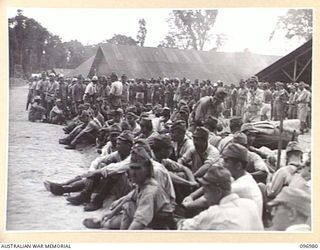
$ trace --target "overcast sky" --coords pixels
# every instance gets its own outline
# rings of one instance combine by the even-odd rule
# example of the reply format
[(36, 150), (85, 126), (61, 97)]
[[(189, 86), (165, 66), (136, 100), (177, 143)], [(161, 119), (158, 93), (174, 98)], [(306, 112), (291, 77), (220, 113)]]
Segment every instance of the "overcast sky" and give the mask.
[[(147, 35), (146, 37), (145, 46), (150, 47), (156, 47), (159, 43), (166, 35), (169, 28), (166, 21), (169, 17), (170, 9), (82, 9), (32, 8), (21, 8), (25, 16), (35, 19), (52, 33), (60, 36), (63, 41), (77, 40), (81, 42), (85, 45), (90, 44), (95, 44), (111, 38), (115, 34), (121, 34), (129, 36), (135, 39), (138, 31), (138, 20), (143, 17), (146, 21)], [(227, 35), (228, 41), (219, 51), (243, 51), (246, 47), (253, 53), (273, 55), (285, 55), (301, 45), (302, 41), (287, 41), (280, 32), (270, 43), (269, 37), (276, 24), (278, 16), (286, 13), (287, 9), (273, 8), (226, 8), (219, 9), (219, 13), (213, 29), (213, 33), (223, 33)], [(8, 17), (12, 17), (16, 15), (17, 8), (8, 8)], [(210, 49), (216, 46), (213, 42), (205, 47), (205, 49)]]

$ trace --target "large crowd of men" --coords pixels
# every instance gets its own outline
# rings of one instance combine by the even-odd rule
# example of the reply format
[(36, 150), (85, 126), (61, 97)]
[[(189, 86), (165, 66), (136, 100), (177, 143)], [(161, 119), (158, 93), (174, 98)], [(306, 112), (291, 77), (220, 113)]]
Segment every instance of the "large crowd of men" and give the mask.
[[(306, 133), (311, 126), (311, 87), (304, 83), (260, 82), (256, 76), (240, 81), (238, 85), (206, 80), (193, 82), (186, 78), (129, 79), (123, 74), (120, 79), (115, 73), (105, 76), (94, 76), (90, 79), (80, 75), (71, 79), (52, 73), (43, 72), (40, 77), (36, 76), (30, 80), (27, 107), (30, 122), (39, 121), (62, 125), (66, 135), (58, 141), (68, 149), (76, 149), (83, 144), (95, 144), (99, 155), (91, 162), (87, 172), (63, 183), (44, 181), (45, 186), (54, 196), (76, 192), (76, 196), (68, 196), (67, 201), (74, 205), (84, 205), (84, 211), (106, 210), (106, 215), (99, 219), (86, 218), (82, 223), (88, 228), (135, 230), (149, 229), (160, 230), (224, 230), (246, 231), (257, 230), (306, 231), (311, 230), (311, 200), (310, 196), (311, 170), (311, 151), (302, 147), (295, 135), (286, 146), (284, 163), (277, 164), (276, 151), (266, 145), (264, 149), (255, 147), (254, 140), (259, 140), (248, 126), (262, 121), (299, 120), (300, 134)], [(114, 200), (110, 207), (105, 207), (106, 200)]]

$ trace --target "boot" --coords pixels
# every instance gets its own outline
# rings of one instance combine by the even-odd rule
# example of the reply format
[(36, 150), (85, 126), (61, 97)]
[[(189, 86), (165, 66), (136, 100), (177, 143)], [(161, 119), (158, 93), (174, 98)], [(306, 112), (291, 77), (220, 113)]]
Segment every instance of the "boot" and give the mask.
[(74, 145), (68, 145), (64, 148), (67, 149), (76, 149), (76, 146)]
[(79, 183), (75, 183), (75, 185), (66, 185), (50, 182), (49, 181), (45, 181), (44, 184), (46, 189), (52, 193), (52, 194), (60, 196), (64, 194), (65, 193), (78, 192), (82, 190), (83, 189), (83, 185), (77, 184)]
[(101, 208), (102, 208), (103, 204), (103, 200), (101, 199), (99, 195), (98, 195), (91, 201), (93, 202), (91, 202), (84, 207), (84, 211), (95, 211)]
[(59, 196), (64, 194), (65, 193), (64, 190), (63, 186), (59, 184), (54, 183), (47, 181), (45, 181), (44, 184), (45, 188), (52, 193), (52, 194), (57, 195)]
[(70, 141), (66, 138), (62, 139), (59, 139), (59, 144), (68, 145), (69, 145)]
[(84, 192), (81, 192), (79, 195), (72, 197), (67, 198), (66, 200), (70, 202), (73, 205), (80, 205), (84, 203), (89, 203), (90, 201), (91, 196)]

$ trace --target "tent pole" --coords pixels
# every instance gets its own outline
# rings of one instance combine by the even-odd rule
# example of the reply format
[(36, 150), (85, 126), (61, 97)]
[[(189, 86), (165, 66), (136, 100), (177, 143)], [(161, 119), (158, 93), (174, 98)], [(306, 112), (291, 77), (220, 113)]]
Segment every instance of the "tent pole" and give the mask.
[(283, 127), (284, 111), (284, 107), (283, 102), (280, 96), (280, 108), (281, 106), (280, 111), (281, 111), (280, 114), (280, 136), (278, 144), (278, 149), (277, 160), (277, 164), (276, 169), (277, 171), (280, 167), (281, 157), (282, 146), (282, 142), (283, 138), (282, 139)]

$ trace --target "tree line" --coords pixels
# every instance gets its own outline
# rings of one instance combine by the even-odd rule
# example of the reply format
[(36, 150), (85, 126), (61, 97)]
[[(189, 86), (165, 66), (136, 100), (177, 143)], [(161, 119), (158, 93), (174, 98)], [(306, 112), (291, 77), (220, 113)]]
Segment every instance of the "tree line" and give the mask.
[[(75, 39), (67, 42), (62, 42), (60, 37), (51, 33), (37, 21), (32, 18), (25, 17), (22, 10), (17, 10), (16, 16), (8, 19), (9, 39), (9, 64), (10, 76), (27, 76), (34, 72), (56, 68), (62, 68), (71, 69), (75, 68), (95, 53), (96, 49), (103, 43), (108, 43), (121, 45), (144, 46), (145, 41), (147, 34), (147, 25), (145, 19), (141, 18), (138, 22), (138, 29), (136, 38), (120, 34), (116, 34), (111, 38), (94, 45), (84, 45)], [(208, 49), (217, 50), (222, 47), (227, 42), (228, 38), (224, 33), (216, 34), (212, 32), (219, 12), (215, 9), (210, 10), (173, 10), (170, 14), (167, 20), (168, 26), (168, 32), (165, 36), (159, 43), (158, 47), (165, 48), (171, 48), (203, 50), (208, 42), (216, 45)], [(290, 9), (285, 16), (280, 17), (273, 31), (270, 35), (270, 40), (274, 37), (275, 31), (284, 30), (287, 32), (284, 38), (289, 39), (297, 37), (307, 40), (312, 37), (312, 9), (300, 9), (298, 10)]]

